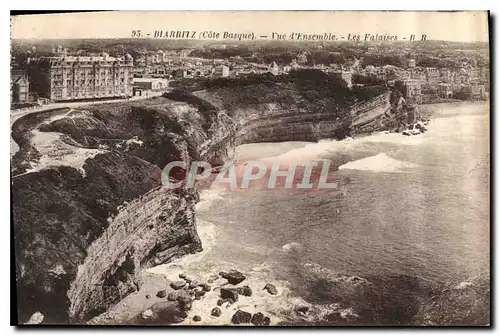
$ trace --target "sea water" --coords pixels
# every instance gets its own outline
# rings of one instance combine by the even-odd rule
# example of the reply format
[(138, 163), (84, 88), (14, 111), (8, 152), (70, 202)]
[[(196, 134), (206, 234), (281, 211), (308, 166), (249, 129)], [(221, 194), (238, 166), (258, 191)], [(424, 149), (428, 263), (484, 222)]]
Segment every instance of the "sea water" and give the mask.
[[(321, 319), (323, 315), (334, 312), (343, 318), (368, 314), (370, 323), (397, 321), (399, 316), (384, 317), (384, 312), (374, 315), (365, 311), (375, 309), (380, 305), (414, 305), (417, 311), (431, 293), (425, 292), (435, 284), (442, 286), (459, 286), (470, 281), (489, 281), (490, 244), (489, 237), (489, 117), (487, 103), (465, 103), (429, 105), (422, 107), (431, 117), (427, 132), (416, 136), (382, 133), (342, 141), (324, 140), (317, 143), (297, 142), (254, 144), (238, 146), (235, 161), (272, 159), (281, 163), (323, 159), (330, 159), (332, 172), (340, 182), (340, 190), (334, 192), (297, 194), (285, 189), (251, 188), (236, 192), (215, 187), (202, 191), (196, 214), (198, 229), (204, 248), (202, 253), (185, 257), (167, 265), (157, 266), (152, 272), (175, 274), (172, 270), (191, 272), (201, 277), (234, 267), (247, 275), (247, 284), (255, 291), (251, 298), (242, 297), (239, 308), (252, 312), (261, 311), (271, 316), (272, 323), (287, 321), (294, 324), (297, 306), (310, 305), (309, 315), (300, 321)], [(208, 315), (218, 297), (194, 302), (193, 311)], [(262, 289), (267, 282), (278, 286), (279, 296), (272, 297)], [(213, 324), (229, 323), (232, 310), (213, 320)]]

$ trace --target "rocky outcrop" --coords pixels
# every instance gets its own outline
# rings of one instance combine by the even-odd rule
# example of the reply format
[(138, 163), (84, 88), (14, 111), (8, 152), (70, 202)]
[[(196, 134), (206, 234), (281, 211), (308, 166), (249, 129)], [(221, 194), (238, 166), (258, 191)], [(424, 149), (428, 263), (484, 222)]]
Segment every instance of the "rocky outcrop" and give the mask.
[(251, 321), (252, 316), (251, 313), (244, 311), (240, 310), (236, 310), (238, 311), (232, 316), (231, 322), (234, 324), (241, 324), (250, 323)]
[(240, 272), (236, 270), (232, 270), (228, 272), (220, 272), (220, 276), (228, 281), (228, 283), (234, 285), (238, 284), (246, 279), (246, 277)]
[(126, 323), (128, 325), (166, 325), (178, 323), (182, 322), (187, 316), (187, 314), (184, 310), (179, 303), (175, 302), (167, 301), (165, 302), (158, 302), (142, 313), (140, 315), (136, 316)]
[[(114, 222), (108, 218), (119, 212), (119, 208), (125, 201), (129, 201), (149, 192), (160, 185), (160, 169), (136, 157), (115, 152), (104, 155), (99, 155), (85, 162), (86, 177), (73, 167), (57, 167), (15, 177), (12, 182), (14, 241), (15, 245), (18, 304), (21, 320), (34, 309), (40, 311), (45, 317), (44, 322), (67, 322), (71, 296), (67, 294), (71, 283), (78, 278), (77, 274), (93, 273), (85, 268), (92, 264), (97, 277), (112, 278), (135, 272), (130, 260), (126, 260), (126, 256), (132, 246), (125, 247), (124, 254), (114, 260), (115, 254), (107, 254), (110, 250), (102, 249), (102, 256), (95, 256), (92, 252), (93, 247), (103, 246), (105, 237), (112, 242), (117, 242), (126, 234), (116, 227), (121, 216), (117, 216)], [(98, 264), (107, 258), (111, 259), (105, 262), (110, 266), (104, 275), (99, 273), (104, 269)], [(100, 282), (92, 281), (89, 288), (93, 293)], [(134, 223), (132, 227), (143, 227), (146, 223)], [(187, 197), (194, 203), (194, 197)]]
[(71, 317), (80, 320), (85, 320), (98, 312), (104, 312), (110, 304), (116, 302), (132, 291), (136, 290), (140, 281), (140, 270), (166, 262), (176, 256), (180, 256), (200, 250), (201, 245), (194, 225), (194, 215), (192, 209), (194, 202), (194, 198), (172, 193), (167, 193), (158, 188), (134, 200), (121, 210), (110, 222), (109, 226), (100, 237), (95, 240), (87, 250), (87, 257), (81, 265), (68, 293), (71, 304), (69, 312)]
[(272, 295), (277, 295), (278, 293), (276, 286), (272, 284), (266, 284), (264, 288), (263, 289), (263, 290), (267, 290), (268, 293)]
[[(183, 92), (143, 101), (92, 106), (71, 112), (66, 116), (39, 127), (40, 131), (62, 133), (60, 140), (74, 147), (101, 149), (102, 153), (86, 159), (83, 167), (57, 166), (14, 177), (12, 187), (19, 319), (26, 322), (36, 310), (45, 316), (44, 322), (65, 322), (82, 323), (97, 315), (140, 286), (140, 271), (144, 268), (167, 262), (173, 258), (202, 250), (201, 243), (197, 235), (193, 208), (197, 200), (196, 190), (161, 190), (161, 170), (168, 162), (204, 160), (216, 165), (225, 162), (237, 144), (264, 141), (314, 141), (324, 138), (341, 139), (357, 131), (353, 126), (354, 115), (360, 111), (354, 108), (356, 93), (327, 80), (315, 81), (307, 78), (302, 81), (291, 81), (240, 88), (210, 88), (194, 95)], [(171, 179), (182, 179), (186, 172), (180, 169), (171, 171)], [(379, 104), (381, 99), (378, 93), (373, 99)], [(386, 98), (382, 98), (382, 106), (387, 106)], [(28, 140), (19, 146), (26, 146), (31, 146)]]

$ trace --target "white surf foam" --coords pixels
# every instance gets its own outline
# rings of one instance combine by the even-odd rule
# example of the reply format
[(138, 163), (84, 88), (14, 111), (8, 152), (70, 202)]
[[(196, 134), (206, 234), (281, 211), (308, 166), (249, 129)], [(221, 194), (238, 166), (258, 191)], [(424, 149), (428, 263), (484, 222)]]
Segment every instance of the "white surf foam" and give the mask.
[(302, 250), (302, 246), (297, 242), (290, 242), (292, 243), (288, 243), (282, 246), (282, 249), (287, 252), (298, 252)]
[[(275, 325), (284, 319), (294, 308), (299, 302), (304, 305), (303, 300), (292, 296), (289, 282), (276, 279), (273, 275), (272, 268), (266, 262), (258, 264), (249, 264), (245, 267), (236, 265), (230, 260), (215, 259), (213, 254), (218, 252), (213, 250), (224, 242), (218, 242), (217, 226), (213, 223), (197, 219), (197, 230), (203, 245), (203, 252), (184, 256), (165, 264), (156, 266), (147, 270), (148, 273), (162, 275), (171, 282), (179, 279), (179, 274), (183, 273), (196, 280), (200, 283), (209, 283), (212, 288), (202, 299), (193, 301), (192, 308), (188, 313), (187, 317), (181, 324), (186, 325), (220, 325), (231, 324), (231, 318), (238, 309), (243, 310), (252, 314), (261, 312), (266, 316), (270, 317), (271, 325)], [(220, 293), (218, 289), (222, 286), (227, 287), (239, 287), (248, 285), (253, 290), (250, 297), (240, 295), (237, 302), (229, 306), (225, 302), (221, 308), (222, 314), (218, 317), (211, 317), (211, 311), (216, 306)], [(204, 210), (211, 206), (215, 201), (222, 198), (224, 190), (212, 188), (200, 193), (200, 201), (196, 207), (197, 211)], [(220, 277), (214, 281), (209, 281), (217, 276), (220, 271), (227, 271), (231, 269), (237, 269), (247, 276), (246, 280), (236, 286), (227, 285), (227, 280)], [(275, 285), (278, 291), (278, 295), (272, 295), (262, 289), (269, 283)], [(202, 321), (197, 322), (193, 321), (194, 315), (202, 316)]]
[[(283, 152), (270, 155), (266, 155), (266, 153), (259, 158), (260, 161), (285, 162), (294, 162), (298, 163), (314, 161), (319, 159), (323, 156), (336, 152), (351, 152), (352, 150), (361, 149), (366, 145), (372, 143), (386, 143), (412, 146), (420, 144), (428, 139), (426, 133), (413, 136), (407, 136), (397, 133), (379, 132), (371, 135), (354, 138), (349, 137), (342, 140), (333, 140), (325, 139), (316, 143), (300, 144), (302, 145), (290, 149), (283, 146)], [(246, 145), (245, 150), (248, 150), (249, 146), (256, 146), (259, 144)], [(242, 154), (240, 154), (243, 159), (248, 159)], [(253, 159), (257, 158), (254, 154)]]
[(212, 185), (210, 189), (206, 189), (201, 191), (199, 195), (200, 195), (200, 201), (196, 204), (195, 209), (197, 211), (203, 210), (207, 210), (216, 200), (219, 200), (223, 198), (223, 192), (227, 190), (223, 188), (219, 188), (215, 185)]
[(418, 165), (411, 163), (396, 160), (392, 158), (385, 153), (381, 153), (376, 155), (350, 162), (340, 166), (338, 170), (358, 170), (378, 172), (403, 172), (408, 169), (416, 168)]

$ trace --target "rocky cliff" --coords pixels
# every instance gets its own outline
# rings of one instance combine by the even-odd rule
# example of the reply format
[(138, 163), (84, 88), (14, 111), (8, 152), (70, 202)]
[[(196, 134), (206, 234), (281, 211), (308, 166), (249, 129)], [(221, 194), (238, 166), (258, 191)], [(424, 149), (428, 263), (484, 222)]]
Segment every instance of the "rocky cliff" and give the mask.
[[(350, 90), (333, 78), (316, 77), (305, 74), (279, 81), (266, 79), (256, 82), (216, 83), (194, 94), (183, 91), (175, 91), (165, 96), (143, 101), (90, 106), (86, 109), (74, 110), (59, 118), (37, 125), (36, 132), (55, 135), (67, 147), (55, 146), (53, 151), (47, 150), (28, 160), (18, 159), (24, 166), (12, 168), (26, 172), (13, 177), (12, 189), (19, 321), (24, 322), (37, 310), (45, 316), (44, 322), (66, 322), (81, 323), (104, 311), (140, 285), (140, 270), (185, 254), (200, 251), (202, 247), (197, 234), (193, 209), (197, 199), (196, 190), (177, 190), (167, 192), (161, 189), (161, 170), (168, 162), (180, 160), (188, 163), (194, 160), (205, 160), (215, 164), (223, 163), (236, 145), (249, 142), (314, 141), (325, 138), (342, 139), (371, 124), (370, 131), (388, 128), (381, 120), (393, 119), (390, 111), (399, 105), (389, 102), (390, 93), (379, 88), (371, 93)], [(36, 162), (54, 162), (54, 156), (74, 157), (77, 149), (100, 150), (92, 155), (62, 164), (40, 165)], [(28, 145), (33, 152), (33, 142), (24, 136), (20, 152)], [(173, 170), (170, 178), (181, 179), (186, 172)], [(363, 123), (355, 123), (367, 113), (372, 113)], [(83, 166), (74, 166), (75, 161), (84, 162)]]

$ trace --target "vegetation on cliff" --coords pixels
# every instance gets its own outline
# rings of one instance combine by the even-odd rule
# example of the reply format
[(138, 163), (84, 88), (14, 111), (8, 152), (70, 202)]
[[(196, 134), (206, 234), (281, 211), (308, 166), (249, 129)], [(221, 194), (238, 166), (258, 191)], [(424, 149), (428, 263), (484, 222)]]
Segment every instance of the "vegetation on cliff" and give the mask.
[(85, 167), (87, 174), (84, 178), (79, 171), (70, 167), (59, 167), (17, 177), (13, 181), (12, 189), (14, 238), (16, 255), (16, 269), (18, 289), (18, 307), (21, 320), (26, 320), (37, 309), (54, 322), (64, 322), (67, 318), (68, 300), (66, 296), (70, 281), (74, 278), (78, 268), (86, 256), (86, 250), (93, 241), (102, 234), (108, 224), (107, 218), (117, 212), (118, 206), (160, 185), (160, 169), (155, 166), (130, 155), (114, 152), (87, 160)]
[(309, 69), (293, 71), (286, 75), (275, 76), (270, 73), (259, 75), (251, 75), (240, 78), (219, 78), (206, 81), (203, 86), (209, 92), (219, 97), (220, 101), (224, 101), (224, 107), (231, 109), (265, 103), (277, 103), (284, 107), (306, 108), (310, 111), (328, 111), (337, 116), (346, 111), (345, 109), (359, 101), (367, 101), (386, 90), (382, 85), (349, 88), (343, 80), (333, 75), (324, 72), (320, 70)]
[[(93, 148), (103, 148), (123, 152), (140, 158), (162, 168), (169, 162), (181, 159), (182, 154), (179, 143), (189, 137), (187, 133), (189, 129), (185, 125), (195, 126), (200, 123), (198, 115), (189, 111), (183, 114), (177, 113), (165, 98), (157, 98), (147, 102), (135, 103), (127, 103), (91, 106), (83, 110), (75, 111), (67, 118), (63, 118), (43, 126), (39, 129), (46, 132), (59, 132), (68, 136), (71, 145)], [(137, 138), (139, 142), (126, 147), (125, 142), (133, 137)]]

